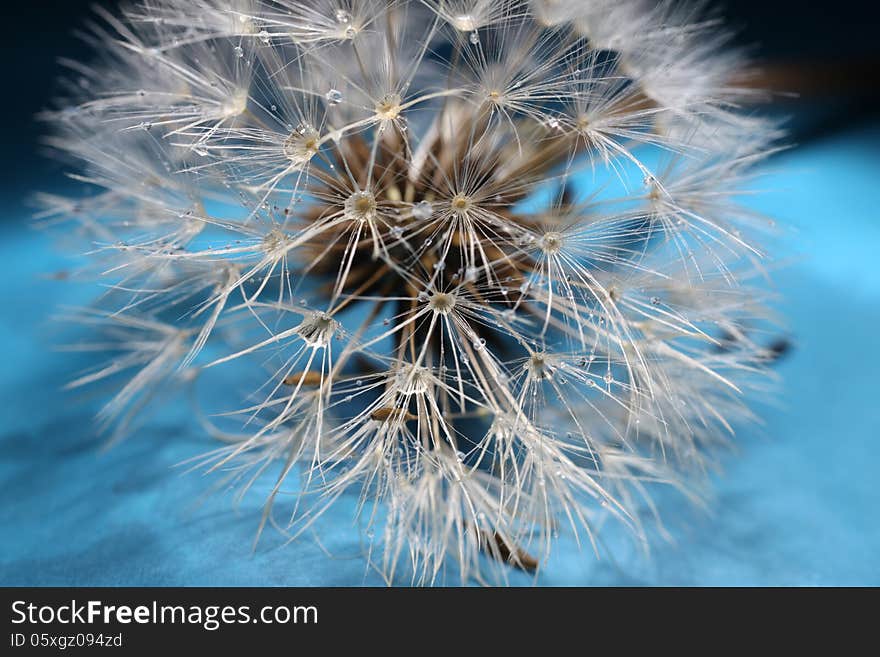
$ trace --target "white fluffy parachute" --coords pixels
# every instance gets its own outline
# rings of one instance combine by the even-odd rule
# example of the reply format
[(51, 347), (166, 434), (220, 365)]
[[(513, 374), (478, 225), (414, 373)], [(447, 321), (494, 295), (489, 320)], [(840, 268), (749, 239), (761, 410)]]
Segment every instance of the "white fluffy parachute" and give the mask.
[(43, 117), (54, 132), (48, 141), (74, 168), (83, 190), (74, 199), (43, 194), (42, 220), (70, 241), (78, 238), (102, 293), (93, 306), (74, 313), (90, 330), (81, 348), (109, 352), (110, 359), (71, 384), (118, 383), (100, 418), (115, 438), (124, 436), (166, 392), (214, 378), (224, 382), (223, 412), (205, 424), (222, 442), (203, 461), (246, 489), (270, 477), (263, 521), (294, 537), (320, 527), (320, 514), (342, 496), (354, 494), (371, 544), (364, 559), (393, 582), (436, 583), (453, 571), (462, 581), (503, 582), (513, 570), (539, 571), (558, 532), (569, 531), (597, 548), (596, 531), (611, 517), (646, 541), (654, 489), (668, 484), (692, 496), (715, 453), (749, 414), (746, 393), (765, 382), (770, 355), (760, 336), (767, 317), (755, 279), (763, 275), (761, 235), (771, 223), (737, 205), (757, 163), (774, 150), (777, 128), (742, 109), (754, 99), (744, 62), (713, 14), (675, 2), (625, 0), (141, 0), (92, 24), (93, 61), (72, 64), (63, 96)]

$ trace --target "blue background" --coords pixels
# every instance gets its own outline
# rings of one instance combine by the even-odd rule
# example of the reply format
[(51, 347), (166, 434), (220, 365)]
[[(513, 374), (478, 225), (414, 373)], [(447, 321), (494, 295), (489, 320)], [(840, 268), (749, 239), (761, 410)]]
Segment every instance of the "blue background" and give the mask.
[[(737, 453), (723, 456), (724, 470), (713, 478), (714, 497), (707, 513), (695, 510), (674, 497), (660, 499), (672, 542), (655, 541), (648, 557), (611, 531), (606, 556), (598, 561), (588, 547), (580, 551), (564, 535), (538, 580), (539, 584), (798, 585), (880, 585), (880, 339), (880, 202), (880, 123), (851, 121), (866, 105), (825, 100), (809, 112), (793, 105), (795, 137), (803, 144), (768, 161), (762, 185), (769, 193), (755, 198), (753, 207), (775, 217), (786, 230), (775, 251), (787, 264), (774, 275), (779, 308), (796, 347), (777, 367), (783, 381), (776, 400), (760, 400), (764, 426), (740, 429)], [(231, 494), (205, 495), (211, 483), (198, 473), (184, 474), (176, 464), (212, 448), (212, 444), (185, 414), (163, 413), (156, 422), (108, 451), (94, 433), (93, 417), (101, 398), (81, 398), (59, 390), (83, 362), (50, 346), (63, 342), (64, 328), (48, 320), (60, 304), (84, 302), (88, 293), (46, 275), (67, 266), (42, 233), (29, 229), (24, 199), (31, 190), (62, 187), (57, 168), (38, 161), (32, 114), (46, 103), (46, 77), (54, 74), (53, 56), (78, 53), (67, 36), (57, 36), (51, 49), (13, 42), (21, 56), (9, 74), (23, 106), (5, 109), (8, 140), (0, 196), (4, 209), (0, 227), (0, 515), (0, 585), (337, 585), (382, 584), (381, 578), (365, 569), (357, 530), (352, 525), (353, 500), (338, 505), (319, 525), (321, 544), (309, 536), (285, 546), (271, 530), (254, 553), (251, 548), (263, 498), (256, 493), (235, 506)], [(838, 51), (870, 42), (852, 35), (851, 26), (870, 26), (852, 11), (852, 24), (820, 23), (777, 29), (793, 15), (810, 20), (800, 2), (795, 15), (782, 4), (757, 3), (749, 19), (771, 55), (784, 58), (837, 41)], [(63, 35), (83, 3), (66, 2), (53, 14)], [(43, 2), (16, 20), (51, 30)], [(512, 584), (530, 584), (527, 576), (513, 574)]]

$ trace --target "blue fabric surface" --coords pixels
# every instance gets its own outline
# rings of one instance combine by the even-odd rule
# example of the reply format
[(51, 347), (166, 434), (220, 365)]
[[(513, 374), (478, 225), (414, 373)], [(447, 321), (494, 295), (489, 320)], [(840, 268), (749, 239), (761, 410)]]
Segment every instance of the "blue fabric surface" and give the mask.
[[(792, 228), (782, 238), (783, 255), (793, 259), (775, 275), (780, 309), (797, 346), (778, 368), (784, 381), (777, 404), (763, 404), (764, 427), (740, 430), (739, 453), (724, 456), (724, 472), (715, 478), (715, 497), (708, 514), (693, 510), (676, 498), (660, 500), (672, 541), (656, 541), (648, 557), (611, 533), (603, 560), (564, 537), (538, 580), (539, 584), (849, 585), (880, 584), (880, 407), (878, 400), (880, 301), (880, 220), (876, 192), (880, 175), (880, 128), (860, 129), (786, 152), (772, 160), (762, 186), (771, 192), (755, 199), (754, 206)], [(3, 308), (0, 330), (2, 407), (0, 449), (0, 537), (0, 585), (350, 585), (383, 583), (366, 568), (353, 518), (353, 499), (339, 505), (319, 524), (320, 544), (309, 536), (286, 546), (270, 531), (255, 552), (251, 548), (263, 498), (255, 493), (234, 506), (229, 493), (204, 497), (210, 483), (197, 473), (186, 474), (174, 465), (213, 446), (186, 417), (170, 414), (108, 451), (94, 435), (92, 416), (100, 399), (80, 399), (58, 390), (76, 365), (72, 356), (50, 350), (57, 337), (47, 317), (59, 304), (77, 302), (66, 285), (40, 275), (60, 267), (44, 236), (27, 228), (22, 222), (10, 222), (0, 235), (0, 251), (6, 274), (0, 278)], [(532, 580), (515, 574), (511, 583), (526, 584)]]

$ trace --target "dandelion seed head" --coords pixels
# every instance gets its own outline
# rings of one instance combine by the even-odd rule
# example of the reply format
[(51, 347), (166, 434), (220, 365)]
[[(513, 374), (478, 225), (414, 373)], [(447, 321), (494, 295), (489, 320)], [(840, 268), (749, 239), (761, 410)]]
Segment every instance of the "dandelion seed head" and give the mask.
[(284, 141), (282, 148), (284, 154), (293, 164), (301, 165), (307, 162), (318, 152), (320, 143), (320, 134), (316, 129), (309, 125), (303, 124), (294, 129)]
[(305, 318), (295, 331), (310, 347), (326, 347), (329, 343), (337, 329), (338, 323), (325, 313), (313, 313)]
[(459, 193), (452, 198), (450, 202), (450, 207), (452, 212), (457, 215), (466, 215), (473, 205), (473, 199), (467, 195)]
[(552, 374), (554, 369), (553, 360), (552, 356), (545, 353), (535, 353), (529, 357), (524, 366), (530, 377), (535, 380), (543, 380), (552, 378)]
[(263, 251), (270, 254), (284, 249), (289, 244), (289, 236), (285, 234), (282, 230), (275, 228), (266, 234), (262, 239), (261, 244)]
[(471, 14), (464, 13), (462, 14), (458, 14), (453, 17), (452, 22), (456, 29), (463, 32), (472, 32), (479, 27), (479, 22), (477, 18)]
[(256, 34), (259, 32), (259, 28), (253, 19), (249, 16), (241, 14), (237, 16), (232, 15), (233, 27), (239, 34), (250, 35)]
[(564, 243), (564, 236), (559, 232), (555, 231), (551, 231), (544, 234), (539, 241), (541, 249), (548, 254), (554, 254), (560, 251)]
[(414, 366), (410, 365), (403, 368), (397, 375), (397, 383), (400, 389), (404, 391), (408, 394), (422, 395), (426, 394), (432, 381), (431, 374), (427, 368), (419, 366)]
[(239, 90), (232, 95), (228, 102), (224, 103), (221, 109), (222, 115), (226, 117), (232, 117), (240, 115), (246, 110), (248, 101), (248, 92), (244, 90)]
[(349, 196), (345, 201), (345, 213), (350, 220), (363, 222), (375, 219), (377, 212), (377, 204), (375, 196), (370, 191), (358, 191)]
[(454, 295), (447, 293), (439, 292), (441, 293), (436, 293), (430, 297), (429, 304), (430, 306), (436, 313), (444, 315), (450, 313), (454, 308), (456, 304), (456, 300)]
[(762, 336), (770, 317), (753, 281), (764, 274), (761, 238), (769, 223), (739, 205), (740, 192), (780, 135), (775, 125), (742, 109), (756, 96), (742, 85), (743, 58), (712, 13), (668, 0), (305, 0), (135, 0), (91, 34), (101, 56), (81, 66), (45, 119), (54, 131), (48, 145), (72, 161), (93, 194), (39, 196), (42, 222), (82, 241), (104, 295), (75, 319), (95, 336), (80, 348), (107, 353), (111, 361), (71, 383), (122, 382), (99, 416), (103, 426), (121, 436), (167, 392), (236, 370), (235, 380), (265, 379), (248, 394), (223, 399), (224, 446), (205, 457), (204, 464), (246, 487), (275, 465), (284, 467), (267, 507), (267, 521), (294, 537), (315, 528), (330, 502), (352, 493), (372, 528), (370, 562), (391, 582), (439, 583), (455, 562), (462, 581), (505, 582), (513, 570), (540, 570), (562, 522), (593, 538), (597, 508), (644, 539), (646, 480), (689, 492), (738, 425), (752, 418), (747, 394), (762, 389), (771, 351)]
[(384, 120), (393, 120), (398, 118), (402, 110), (401, 103), (401, 98), (399, 94), (393, 93), (384, 95), (376, 105), (375, 111), (376, 116)]

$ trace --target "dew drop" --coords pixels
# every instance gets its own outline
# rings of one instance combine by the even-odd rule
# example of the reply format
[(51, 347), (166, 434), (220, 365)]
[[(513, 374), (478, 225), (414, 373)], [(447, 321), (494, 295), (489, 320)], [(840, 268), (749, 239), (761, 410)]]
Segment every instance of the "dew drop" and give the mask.
[(470, 43), (475, 45), (479, 44), (480, 40), (479, 33), (475, 30), (469, 35), (469, 39)]
[(258, 36), (261, 42), (267, 45), (269, 45), (270, 41), (270, 34), (265, 30), (261, 30), (258, 34)]
[(235, 46), (233, 50), (236, 57), (240, 58), (244, 57), (244, 52), (241, 46)]
[(343, 94), (338, 90), (332, 87), (325, 95), (326, 100), (329, 105), (333, 106), (337, 105), (342, 102), (343, 98)]
[(423, 220), (430, 218), (433, 210), (431, 203), (423, 200), (417, 203), (413, 206), (412, 213), (413, 218)]

